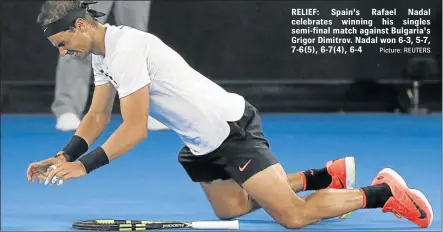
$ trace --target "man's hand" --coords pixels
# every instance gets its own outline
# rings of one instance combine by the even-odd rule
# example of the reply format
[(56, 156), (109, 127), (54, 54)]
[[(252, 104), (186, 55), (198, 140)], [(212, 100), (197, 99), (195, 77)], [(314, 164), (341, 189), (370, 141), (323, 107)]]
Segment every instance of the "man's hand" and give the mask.
[(65, 152), (61, 151), (57, 153), (55, 157), (55, 158), (59, 159), (63, 162), (67, 162), (65, 155), (64, 157), (64, 153)]
[(64, 156), (57, 156), (57, 158), (50, 158), (42, 161), (36, 162), (30, 164), (27, 170), (27, 178), (30, 183), (34, 182), (35, 178), (38, 178), (38, 183), (41, 183), (42, 180), (46, 178), (46, 174), (48, 169), (51, 165), (59, 165), (62, 163), (66, 162)]
[(50, 184), (51, 186), (61, 180), (64, 182), (69, 179), (74, 178), (79, 178), (85, 176), (87, 173), (85, 168), (81, 162), (77, 161), (73, 162), (64, 162), (54, 166), (56, 167), (54, 168), (50, 168), (50, 169), (45, 181), (45, 185)]

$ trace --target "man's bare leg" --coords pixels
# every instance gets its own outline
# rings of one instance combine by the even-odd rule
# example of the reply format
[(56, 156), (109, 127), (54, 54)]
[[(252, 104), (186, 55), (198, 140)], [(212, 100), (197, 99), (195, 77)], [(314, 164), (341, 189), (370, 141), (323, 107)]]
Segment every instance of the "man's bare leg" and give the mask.
[(255, 201), (259, 205), (267, 212), (278, 222), (286, 228), (300, 228), (306, 225), (314, 223), (327, 218), (336, 217), (360, 208), (364, 207), (364, 197), (360, 190), (328, 189), (320, 190), (312, 194), (307, 199), (302, 199), (297, 196), (288, 184), (286, 175), (280, 164), (275, 164), (252, 177), (243, 184), (243, 188)]
[[(351, 157), (340, 159), (333, 163), (329, 164), (328, 168), (312, 169), (302, 172), (287, 175), (287, 180), (292, 189), (295, 193), (306, 190), (319, 190), (327, 187), (336, 188), (347, 188), (349, 184), (355, 184), (355, 160)], [(261, 208), (247, 193), (244, 189), (239, 186), (234, 180), (218, 180), (211, 183), (201, 183), (203, 189), (207, 197), (210, 202), (215, 213), (220, 219), (229, 219), (238, 217)], [(329, 172), (340, 177), (333, 180)], [(336, 180), (342, 178), (342, 182)], [(340, 184), (344, 181), (344, 185)]]
[[(234, 180), (230, 179), (231, 180), (218, 180), (211, 183), (200, 183), (217, 217), (223, 220), (226, 220), (238, 217), (249, 213), (261, 208), (261, 206), (253, 199), (249, 195), (246, 191), (237, 184)], [(302, 191), (304, 187), (302, 173), (296, 173), (287, 175), (292, 191), (296, 193)], [(310, 195), (303, 197), (303, 199), (310, 197)]]
[(383, 212), (391, 212), (398, 216), (406, 218), (417, 225), (425, 228), (432, 224), (433, 217), (433, 213), (431, 205), (423, 193), (416, 189), (410, 189), (403, 178), (393, 170), (388, 168), (384, 169), (378, 173), (370, 186), (357, 189), (323, 189), (311, 194), (307, 199), (301, 199), (296, 195), (287, 182), (287, 178), (285, 172), (280, 164), (275, 164), (256, 174), (243, 183), (242, 188), (267, 212), (278, 222), (286, 228), (301, 228), (327, 218), (336, 217), (355, 210), (363, 208), (383, 208)]
[[(253, 199), (249, 197), (248, 193), (235, 182), (235, 181), (231, 179), (229, 180), (218, 180), (211, 183), (200, 183), (217, 217), (221, 219), (226, 220), (241, 216), (261, 208)], [(299, 192), (303, 190), (303, 178), (301, 173), (297, 173), (295, 174), (289, 174), (288, 177), (289, 182), (293, 188), (292, 188), (294, 192)]]

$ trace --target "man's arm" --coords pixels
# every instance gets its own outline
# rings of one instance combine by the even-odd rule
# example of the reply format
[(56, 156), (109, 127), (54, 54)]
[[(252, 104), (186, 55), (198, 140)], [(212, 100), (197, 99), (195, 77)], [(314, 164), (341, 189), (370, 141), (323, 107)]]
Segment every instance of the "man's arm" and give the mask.
[(120, 99), (121, 105), (121, 111), (123, 119), (123, 123), (119, 127), (108, 139), (103, 145), (98, 147), (75, 162), (84, 168), (85, 174), (87, 174), (100, 167), (121, 156), (129, 151), (136, 145), (147, 137), (147, 121), (149, 113), (149, 90), (147, 84), (145, 86), (134, 92)]
[[(98, 147), (89, 153), (80, 158), (74, 162), (65, 162), (50, 170), (46, 178), (45, 184), (52, 183), (52, 184), (56, 183), (57, 179), (61, 179), (64, 183), (68, 179), (81, 177), (102, 166), (108, 164), (110, 160), (113, 160), (121, 156), (147, 137), (147, 126), (149, 99), (149, 92), (148, 87), (146, 84), (144, 87), (122, 98), (121, 99), (121, 110), (123, 118), (123, 122), (120, 126), (108, 139), (103, 145)], [(85, 133), (93, 132), (87, 129), (85, 124)], [(33, 178), (28, 173), (28, 178), (31, 182)], [(91, 135), (88, 139), (93, 137)], [(82, 135), (84, 136), (89, 134)]]
[(85, 140), (90, 147), (103, 132), (106, 128), (110, 121), (112, 110), (113, 105), (116, 93), (114, 86), (109, 82), (105, 84), (95, 87), (92, 99), (91, 105), (87, 113), (82, 120), (75, 134)]
[(75, 160), (88, 150), (88, 149), (103, 132), (109, 123), (112, 111), (112, 109), (116, 93), (116, 90), (111, 83), (107, 82), (107, 83), (95, 86), (93, 95), (91, 105), (87, 113), (83, 118), (77, 130), (71, 140), (63, 150), (57, 153), (57, 158), (58, 158), (64, 161), (73, 161)]
[(87, 173), (107, 164), (111, 161), (126, 153), (141, 141), (147, 137), (147, 124), (149, 108), (149, 84), (152, 82), (149, 74), (149, 68), (147, 64), (146, 51), (137, 47), (136, 49), (131, 46), (130, 48), (125, 47), (119, 50), (109, 57), (110, 74), (115, 85), (120, 99), (123, 122), (119, 127), (108, 139), (105, 143), (82, 157), (75, 163), (81, 163)]
[(149, 108), (149, 90), (147, 85), (137, 91), (125, 97), (120, 99), (121, 111), (123, 119), (123, 122), (120, 126), (108, 139), (102, 146), (109, 160), (113, 160), (126, 153), (136, 145), (147, 137), (147, 124)]

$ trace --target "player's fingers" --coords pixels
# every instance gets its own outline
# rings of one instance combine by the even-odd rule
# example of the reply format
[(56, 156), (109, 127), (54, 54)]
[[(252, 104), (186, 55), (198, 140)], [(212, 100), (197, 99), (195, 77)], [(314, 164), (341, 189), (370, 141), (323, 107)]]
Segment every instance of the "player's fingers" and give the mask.
[(27, 171), (27, 175), (28, 181), (32, 183), (34, 181), (35, 175), (35, 169), (36, 165), (37, 164), (33, 163), (29, 165)]
[(27, 169), (27, 177), (28, 181), (32, 183), (32, 178), (33, 176), (31, 171), (32, 165), (33, 164), (30, 164)]
[[(49, 184), (48, 183), (52, 182), (53, 176), (54, 177), (58, 172), (59, 174), (59, 172), (64, 170), (63, 167), (59, 167), (51, 166), (50, 170), (51, 169), (52, 169), (47, 176), (45, 181), (45, 185)], [(51, 187), (52, 185), (52, 183), (51, 183)]]
[(75, 176), (71, 173), (67, 173), (66, 175), (60, 177), (61, 184), (65, 182), (69, 179), (73, 178)]
[(61, 185), (67, 181), (68, 180), (74, 177), (74, 175), (72, 173), (68, 172), (67, 171), (64, 175), (60, 175), (59, 179), (57, 183), (57, 185)]
[(45, 176), (49, 176), (50, 173), (55, 169), (61, 165), (59, 164), (53, 164), (51, 165), (42, 166), (41, 168), (44, 173), (45, 171)]
[(43, 173), (38, 171), (38, 169), (34, 167), (30, 172), (32, 172), (28, 175), (30, 175), (30, 182), (33, 183), (35, 179), (41, 177), (39, 176), (43, 174)]
[(56, 182), (58, 186), (62, 185), (67, 180), (73, 177), (73, 176), (70, 172), (66, 171), (67, 172), (59, 173), (58, 177), (58, 181)]
[(33, 182), (36, 177), (38, 180), (39, 185), (44, 178), (45, 180), (46, 175), (46, 171), (45, 167), (42, 167), (38, 165), (34, 168), (33, 168), (32, 172), (33, 178), (32, 177), (33, 181), (32, 179)]
[(60, 178), (61, 173), (60, 175), (60, 173), (64, 170), (59, 170), (55, 171), (53, 176), (52, 178), (48, 178), (50, 182), (49, 181), (50, 185), (51, 186), (52, 186), (58, 182)]
[(31, 184), (34, 180), (35, 178), (35, 176), (32, 172), (28, 174), (28, 180)]
[(48, 171), (45, 176), (46, 176), (45, 179), (45, 183), (43, 184), (47, 185), (52, 177), (53, 177), (54, 170), (55, 169), (51, 168), (49, 169), (48, 170)]
[(38, 165), (36, 165), (32, 168), (31, 173), (31, 182), (35, 182), (33, 181), (37, 178), (38, 182), (39, 184), (44, 177), (45, 179), (45, 171), (43, 171), (42, 167)]
[(38, 177), (38, 183), (41, 184), (41, 183), (45, 178), (46, 180), (46, 176), (43, 174), (39, 174)]
[(67, 174), (68, 174), (68, 172), (64, 170), (62, 170), (54, 174), (54, 176), (51, 180), (51, 184), (55, 184), (58, 183), (58, 182), (62, 176), (63, 176)]
[(36, 176), (31, 173), (28, 178), (28, 181), (31, 183), (33, 183), (35, 178), (35, 177)]

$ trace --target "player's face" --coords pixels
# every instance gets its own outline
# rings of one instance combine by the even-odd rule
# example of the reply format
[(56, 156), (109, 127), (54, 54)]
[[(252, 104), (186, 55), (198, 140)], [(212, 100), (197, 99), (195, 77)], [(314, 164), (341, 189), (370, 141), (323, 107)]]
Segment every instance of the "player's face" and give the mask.
[(76, 29), (72, 31), (66, 31), (58, 33), (49, 37), (48, 38), (53, 45), (58, 49), (61, 56), (69, 55), (73, 55), (79, 57), (86, 57), (90, 52), (90, 38), (85, 32), (81, 32)]

